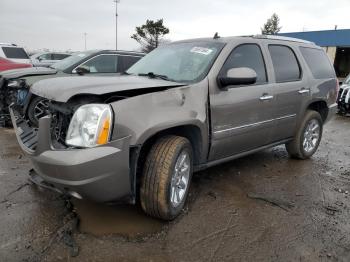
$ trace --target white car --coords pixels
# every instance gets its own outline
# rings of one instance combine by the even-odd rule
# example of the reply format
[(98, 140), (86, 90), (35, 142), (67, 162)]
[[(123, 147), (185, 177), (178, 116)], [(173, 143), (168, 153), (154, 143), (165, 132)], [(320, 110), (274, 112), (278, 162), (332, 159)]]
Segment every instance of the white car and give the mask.
[(72, 55), (68, 53), (54, 52), (42, 52), (32, 55), (30, 58), (32, 62), (33, 66), (38, 67), (48, 67), (59, 61), (68, 57)]
[(345, 80), (340, 88), (338, 95), (337, 104), (338, 102), (338, 113), (342, 115), (350, 114), (350, 73)]
[(0, 57), (6, 58), (12, 61), (20, 63), (24, 63), (31, 64), (31, 61), (26, 51), (21, 47), (16, 46), (18, 45), (5, 43), (0, 43)]

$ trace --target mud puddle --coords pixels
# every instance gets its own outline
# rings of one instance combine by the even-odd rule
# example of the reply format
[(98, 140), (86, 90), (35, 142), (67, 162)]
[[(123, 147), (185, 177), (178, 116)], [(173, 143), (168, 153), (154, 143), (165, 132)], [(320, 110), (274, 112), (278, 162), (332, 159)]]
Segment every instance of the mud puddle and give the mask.
[(160, 232), (167, 223), (152, 218), (144, 214), (142, 210), (138, 207), (130, 205), (116, 205), (110, 206), (86, 201), (76, 200), (72, 200), (76, 212), (80, 220), (79, 227), (80, 232), (89, 233), (97, 236), (114, 234), (129, 238), (134, 238), (143, 236)]

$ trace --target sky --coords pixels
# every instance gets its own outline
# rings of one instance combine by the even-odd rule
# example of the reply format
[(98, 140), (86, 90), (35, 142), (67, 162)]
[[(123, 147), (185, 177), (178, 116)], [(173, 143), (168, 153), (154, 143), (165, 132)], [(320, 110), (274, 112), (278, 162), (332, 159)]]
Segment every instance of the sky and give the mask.
[[(260, 29), (266, 21), (274, 12), (279, 15), (282, 28), (280, 32), (288, 32), (322, 30), (334, 29), (335, 24), (340, 29), (350, 29), (349, 9), (350, 5), (350, 0), (319, 0), (315, 1), (307, 0), (248, 0), (120, 0), (118, 7), (118, 49), (129, 50), (138, 50), (139, 44), (129, 37), (134, 33), (136, 26), (140, 26), (148, 19), (156, 20), (162, 18), (171, 32), (165, 38), (172, 41), (200, 37), (212, 37), (216, 31), (221, 36), (248, 35), (261, 33)], [(78, 51), (85, 49), (84, 33), (86, 33), (87, 49), (115, 49), (115, 4), (113, 0), (0, 0), (0, 42), (14, 43), (30, 50), (47, 49), (59, 51), (71, 50)]]

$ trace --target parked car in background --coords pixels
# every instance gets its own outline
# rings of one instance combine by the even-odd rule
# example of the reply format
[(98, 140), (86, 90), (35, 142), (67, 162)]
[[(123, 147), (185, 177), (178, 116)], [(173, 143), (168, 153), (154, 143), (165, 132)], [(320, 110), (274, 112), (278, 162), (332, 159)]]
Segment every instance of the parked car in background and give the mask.
[(32, 67), (32, 65), (31, 64), (21, 63), (14, 62), (11, 60), (10, 60), (0, 57), (0, 72), (2, 71), (14, 69), (27, 68)]
[(35, 183), (78, 198), (89, 199), (101, 202), (122, 201), (133, 203), (140, 198), (142, 209), (151, 216), (166, 220), (174, 219), (183, 209), (188, 193), (193, 172), (200, 170), (277, 145), (285, 144), (290, 156), (299, 159), (309, 159), (316, 151), (321, 141), (323, 126), (335, 113), (338, 87), (336, 76), (330, 60), (323, 49), (310, 42), (296, 39), (268, 36), (250, 37), (206, 38), (174, 42), (157, 48), (131, 67), (123, 76), (111, 78), (69, 77), (43, 80), (34, 84), (30, 91), (35, 95), (50, 100), (48, 104), (49, 116), (40, 119), (39, 130), (29, 126), (24, 116), (14, 106), (10, 109), (19, 144), (33, 164), (35, 172), (31, 177)]
[(31, 56), (30, 57), (33, 66), (38, 67), (48, 67), (59, 61), (71, 56), (72, 55), (68, 53), (50, 52), (41, 52), (43, 53), (38, 53)]
[(337, 102), (338, 104), (338, 112), (341, 116), (342, 115), (350, 114), (350, 73), (343, 82), (343, 84), (341, 85), (339, 93)]
[[(89, 75), (96, 76), (114, 76), (121, 72), (123, 72), (145, 55), (137, 52), (125, 51), (99, 50), (93, 50), (91, 51), (79, 52), (50, 66), (49, 68), (35, 67), (26, 69), (5, 71), (0, 73), (0, 124), (6, 124), (9, 118), (8, 106), (13, 103), (20, 104), (23, 108), (23, 112), (26, 114), (33, 125), (38, 125), (38, 118), (46, 114), (47, 106), (47, 100), (42, 97), (31, 95), (28, 96), (29, 88), (36, 82), (44, 79), (57, 77)], [(61, 87), (57, 87), (57, 91), (59, 91)]]
[(14, 44), (0, 43), (0, 57), (6, 58), (12, 61), (19, 63), (24, 63), (31, 64), (31, 61), (28, 55), (24, 49), (24, 48), (18, 46)]

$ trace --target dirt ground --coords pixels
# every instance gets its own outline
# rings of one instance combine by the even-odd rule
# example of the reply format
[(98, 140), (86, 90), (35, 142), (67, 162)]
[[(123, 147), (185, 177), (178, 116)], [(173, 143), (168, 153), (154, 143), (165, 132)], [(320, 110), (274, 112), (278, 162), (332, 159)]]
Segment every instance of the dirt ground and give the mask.
[(0, 129), (0, 261), (216, 261), (350, 261), (350, 117), (342, 117), (338, 116), (325, 127), (323, 140), (318, 151), (312, 159), (305, 161), (290, 160), (283, 146), (268, 150), (209, 169), (194, 176), (189, 199), (183, 214), (173, 222), (165, 223), (146, 217), (137, 206), (105, 206), (79, 201), (70, 202), (55, 193), (41, 189), (29, 183), (27, 179), (31, 166), (18, 147), (13, 131), (9, 129)]

